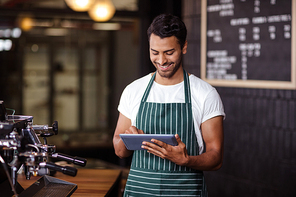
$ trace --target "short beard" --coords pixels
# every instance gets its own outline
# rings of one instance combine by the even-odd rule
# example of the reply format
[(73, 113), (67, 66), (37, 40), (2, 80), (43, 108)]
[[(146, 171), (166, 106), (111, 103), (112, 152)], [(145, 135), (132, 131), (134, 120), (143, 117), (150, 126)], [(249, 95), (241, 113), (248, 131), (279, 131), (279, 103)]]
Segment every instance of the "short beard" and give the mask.
[(178, 59), (173, 70), (174, 71), (168, 72), (159, 72), (158, 67), (156, 67), (157, 69), (158, 74), (162, 77), (164, 78), (168, 78), (168, 79), (174, 76), (175, 74), (181, 66), (183, 57), (183, 55), (182, 53), (179, 59)]

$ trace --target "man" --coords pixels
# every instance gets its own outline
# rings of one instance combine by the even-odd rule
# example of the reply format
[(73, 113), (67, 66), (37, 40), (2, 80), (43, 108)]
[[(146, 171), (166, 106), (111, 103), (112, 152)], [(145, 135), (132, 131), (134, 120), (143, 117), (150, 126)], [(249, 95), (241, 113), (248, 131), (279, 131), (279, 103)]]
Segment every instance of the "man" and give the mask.
[[(223, 158), (223, 117), (225, 116), (222, 102), (217, 92), (212, 86), (193, 75), (188, 74), (183, 68), (182, 57), (187, 51), (187, 43), (186, 39), (187, 31), (185, 25), (178, 17), (163, 14), (154, 19), (148, 30), (148, 36), (150, 47), (150, 59), (157, 71), (135, 81), (126, 87), (121, 96), (119, 107), (119, 117), (113, 140), (116, 155), (122, 158), (133, 155), (131, 167), (125, 190), (124, 196), (207, 196), (207, 192), (202, 171), (207, 170), (216, 170), (221, 167)], [(157, 140), (142, 143), (145, 150), (128, 151), (118, 134), (129, 134), (175, 134), (178, 145), (172, 146)]]

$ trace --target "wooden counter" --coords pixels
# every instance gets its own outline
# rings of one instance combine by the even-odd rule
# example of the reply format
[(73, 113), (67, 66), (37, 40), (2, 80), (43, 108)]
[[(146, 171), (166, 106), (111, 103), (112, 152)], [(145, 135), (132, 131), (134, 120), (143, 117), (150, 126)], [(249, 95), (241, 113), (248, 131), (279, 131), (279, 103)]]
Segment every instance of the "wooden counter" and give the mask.
[[(83, 197), (87, 196), (90, 197), (110, 196), (115, 197), (119, 195), (120, 186), (121, 178), (121, 170), (107, 169), (83, 169), (79, 168), (76, 176), (74, 177), (68, 176), (61, 173), (57, 172), (54, 177), (65, 181), (77, 184), (77, 190), (71, 195), (74, 197)], [(22, 187), (26, 189), (41, 177), (40, 176), (36, 177), (32, 176), (30, 180), (26, 180), (24, 174), (19, 175), (17, 180)]]

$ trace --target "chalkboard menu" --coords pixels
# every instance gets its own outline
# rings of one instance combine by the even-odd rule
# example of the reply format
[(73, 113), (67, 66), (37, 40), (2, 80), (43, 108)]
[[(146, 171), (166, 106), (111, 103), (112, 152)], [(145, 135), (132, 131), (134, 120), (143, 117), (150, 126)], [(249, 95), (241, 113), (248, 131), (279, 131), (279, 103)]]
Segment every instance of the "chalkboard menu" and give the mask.
[(201, 78), (215, 86), (245, 87), (258, 88), (296, 89), (295, 48), (295, 10), (296, 5), (295, 0), (202, 0), (201, 64)]

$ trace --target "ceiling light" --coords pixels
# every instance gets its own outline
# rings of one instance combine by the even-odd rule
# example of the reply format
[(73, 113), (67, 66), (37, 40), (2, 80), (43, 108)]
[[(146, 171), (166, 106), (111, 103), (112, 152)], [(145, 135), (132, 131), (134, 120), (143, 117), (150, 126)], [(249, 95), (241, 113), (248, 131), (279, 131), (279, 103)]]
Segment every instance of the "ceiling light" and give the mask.
[(32, 18), (30, 17), (23, 17), (25, 18), (21, 18), (20, 21), (20, 26), (23, 31), (29, 31), (33, 26), (34, 22)]
[(12, 47), (12, 41), (8, 39), (4, 40), (0, 39), (0, 51), (9, 51)]
[(113, 16), (115, 12), (115, 8), (111, 0), (97, 0), (95, 4), (90, 8), (88, 12), (90, 17), (95, 21), (97, 21), (101, 22), (110, 20)]
[(11, 30), (13, 31), (12, 32), (11, 37), (15, 38), (19, 38), (20, 37), (22, 32), (20, 28), (15, 28)]
[(92, 5), (94, 1), (95, 0), (65, 0), (66, 4), (73, 10), (79, 12), (83, 12), (89, 10), (89, 9)]

